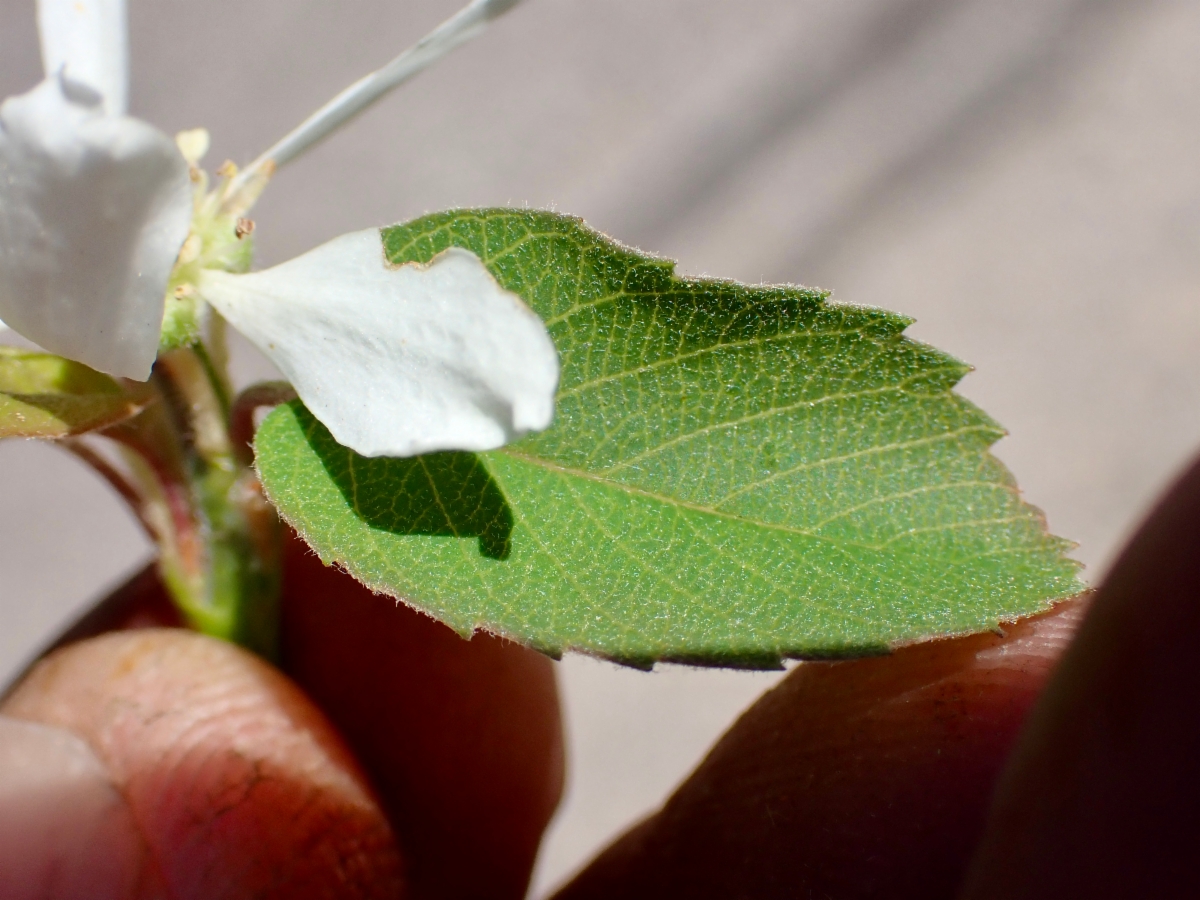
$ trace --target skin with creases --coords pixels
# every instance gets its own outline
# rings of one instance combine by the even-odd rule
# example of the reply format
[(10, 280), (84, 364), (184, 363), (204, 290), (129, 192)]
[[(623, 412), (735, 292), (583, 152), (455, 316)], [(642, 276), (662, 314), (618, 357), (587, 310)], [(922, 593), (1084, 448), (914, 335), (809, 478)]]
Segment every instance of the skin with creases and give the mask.
[[(66, 635), (62, 647), (41, 662), (7, 698), (0, 713), (64, 727), (92, 746), (129, 802), (143, 835), (154, 835), (137, 897), (155, 897), (166, 882), (172, 897), (522, 897), (541, 834), (558, 802), (563, 778), (562, 736), (552, 662), (541, 655), (488, 635), (469, 640), (322, 565), (301, 543), (289, 538), (286, 555), (281, 660), (292, 679), (230, 645), (162, 627), (177, 620), (153, 572), (139, 574)], [(123, 628), (145, 629), (93, 637), (97, 632)]]
[(802, 664), (747, 711), (661, 809), (615, 842), (557, 896), (557, 900), (628, 898), (952, 898), (982, 827), (991, 788), (1034, 700), (1083, 613), (1084, 601), (1063, 602), (1054, 612), (1010, 626), (1006, 635), (984, 634), (911, 646), (885, 657), (846, 662)]
[(108, 634), (61, 650), (42, 661), (3, 706), (7, 716), (64, 729), (81, 738), (94, 752), (128, 806), (145, 851), (134, 897), (149, 898), (333, 897), (390, 898), (402, 896), (403, 864), (390, 828), (352, 755), (321, 713), (284, 676), (242, 650), (216, 640), (177, 630), (141, 630)]

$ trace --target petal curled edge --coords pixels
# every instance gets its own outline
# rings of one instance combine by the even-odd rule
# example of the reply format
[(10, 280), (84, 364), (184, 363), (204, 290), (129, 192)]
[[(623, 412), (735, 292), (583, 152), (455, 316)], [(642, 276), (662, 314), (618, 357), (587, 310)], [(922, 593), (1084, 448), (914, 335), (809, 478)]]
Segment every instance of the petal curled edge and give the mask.
[(103, 97), (105, 111), (110, 115), (120, 115), (126, 111), (128, 88), (127, 14), (125, 0), (37, 0), (37, 16), (44, 70), (47, 77), (61, 73), (70, 80), (87, 85)]
[(207, 271), (200, 285), (201, 293), (231, 324), (257, 345), (292, 383), (301, 399), (339, 442), (365, 456), (411, 456), (435, 450), (492, 450), (529, 432), (550, 426), (559, 374), (558, 356), (543, 323), (517, 296), (501, 288), (476, 255), (451, 247), (427, 265), (390, 266), (385, 260), (381, 232), (373, 229), (343, 236), (273, 269), (244, 275)]
[(105, 373), (145, 380), (157, 353), (168, 276), (191, 224), (192, 197), (186, 164), (171, 138), (134, 118), (105, 115), (95, 96), (84, 96), (71, 81), (56, 75), (26, 94), (10, 98), (0, 105), (0, 251), (0, 316), (11, 328), (47, 350), (84, 363)]

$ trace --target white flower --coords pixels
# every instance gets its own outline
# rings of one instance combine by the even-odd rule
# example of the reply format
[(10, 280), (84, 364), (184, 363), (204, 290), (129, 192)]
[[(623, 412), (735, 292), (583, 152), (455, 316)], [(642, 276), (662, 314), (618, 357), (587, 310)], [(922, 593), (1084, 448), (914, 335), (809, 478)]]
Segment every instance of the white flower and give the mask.
[[(214, 209), (196, 203), (188, 164), (174, 141), (153, 127), (124, 114), (127, 82), (125, 0), (38, 0), (45, 80), (32, 90), (0, 104), (0, 320), (41, 347), (117, 376), (147, 379), (160, 344), (168, 282), (197, 267), (196, 248)], [(193, 288), (280, 367), (303, 400), (339, 441), (366, 455), (408, 455), (440, 449), (488, 450), (550, 423), (558, 377), (557, 355), (543, 324), (516, 297), (499, 286), (476, 256), (460, 249), (447, 252), (427, 266), (391, 267), (384, 259), (381, 234), (373, 230), (344, 236), (281, 266), (244, 276), (208, 269), (189, 273), (187, 292)], [(476, 0), (415, 47), (343, 92), (239, 175), (220, 196), (234, 206), (251, 203), (272, 170), (305, 150), (386, 92), (474, 34), (517, 0)]]

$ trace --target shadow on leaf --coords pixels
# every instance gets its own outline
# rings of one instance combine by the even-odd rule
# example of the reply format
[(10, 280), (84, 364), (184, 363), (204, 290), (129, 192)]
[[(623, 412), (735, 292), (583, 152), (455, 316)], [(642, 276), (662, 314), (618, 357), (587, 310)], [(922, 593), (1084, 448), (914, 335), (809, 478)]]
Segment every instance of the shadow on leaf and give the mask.
[(298, 401), (292, 402), (310, 444), (331, 477), (357, 515), (371, 527), (401, 535), (450, 536), (460, 538), (478, 537), (481, 555), (501, 561), (509, 556), (514, 520), (508, 501), (478, 454), (458, 451), (433, 453), (406, 459), (364, 457), (337, 443), (325, 427)]

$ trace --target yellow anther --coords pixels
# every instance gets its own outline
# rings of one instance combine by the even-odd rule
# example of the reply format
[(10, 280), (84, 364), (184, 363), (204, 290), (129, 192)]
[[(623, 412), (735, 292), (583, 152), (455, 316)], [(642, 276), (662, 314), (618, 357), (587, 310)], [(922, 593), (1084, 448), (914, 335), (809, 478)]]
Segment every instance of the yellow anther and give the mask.
[(207, 130), (203, 128), (180, 131), (175, 137), (176, 143), (185, 160), (194, 165), (199, 162), (208, 151), (210, 144), (210, 136)]

